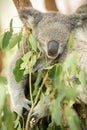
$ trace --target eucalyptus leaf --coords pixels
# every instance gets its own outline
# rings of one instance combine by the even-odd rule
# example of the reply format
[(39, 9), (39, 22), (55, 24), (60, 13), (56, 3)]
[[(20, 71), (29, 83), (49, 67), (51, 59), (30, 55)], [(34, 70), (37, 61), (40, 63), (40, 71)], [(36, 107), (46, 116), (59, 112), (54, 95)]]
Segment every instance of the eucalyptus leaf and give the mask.
[(31, 46), (34, 51), (37, 51), (37, 45), (38, 43), (35, 38), (31, 33), (29, 36), (29, 42)]
[(65, 88), (65, 92), (66, 96), (65, 96), (67, 100), (67, 101), (72, 100), (75, 102), (77, 97), (77, 93), (76, 88), (75, 86), (71, 87), (72, 86), (66, 86)]
[(68, 42), (68, 48), (71, 49), (73, 45), (74, 35), (74, 34), (75, 33), (71, 32)]
[(13, 33), (13, 19), (11, 19), (10, 24), (10, 32)]
[[(13, 113), (9, 112), (7, 118), (6, 117), (5, 123), (7, 130), (14, 130), (14, 125), (15, 117)], [(10, 122), (10, 123), (9, 124), (9, 122)]]
[(42, 76), (42, 72), (38, 72), (37, 76), (36, 81), (34, 84), (34, 88), (33, 95), (34, 97), (37, 93), (39, 88), (40, 81), (41, 83)]
[(63, 65), (63, 71), (67, 71), (68, 69), (73, 67), (74, 66), (78, 64), (77, 57), (78, 59), (78, 53), (72, 53), (68, 55)]
[(11, 38), (13, 31), (13, 25), (12, 27), (13, 20), (11, 18), (10, 25), (10, 31), (8, 31), (4, 32), (1, 36), (0, 34), (0, 49), (3, 50), (8, 46), (9, 42), (9, 41)]
[(4, 33), (0, 35), (0, 50), (2, 50), (3, 40), (5, 34)]
[(59, 76), (62, 72), (62, 65), (60, 64), (56, 64), (58, 65), (53, 66), (50, 71), (49, 73), (49, 77), (54, 79), (55, 78)]
[(33, 55), (32, 57), (31, 64), (32, 68), (35, 64), (37, 59), (36, 55)]
[(60, 125), (61, 125), (62, 121), (61, 123), (62, 119), (62, 114), (60, 104), (56, 101), (58, 100), (54, 100), (51, 102), (50, 109), (52, 118), (52, 122), (55, 122), (57, 126)]
[(2, 49), (4, 49), (8, 46), (10, 38), (11, 38), (12, 34), (10, 31), (6, 31), (8, 32), (5, 32), (3, 39), (2, 45)]
[(10, 49), (14, 47), (15, 45), (21, 41), (21, 35), (18, 34), (20, 33), (16, 33), (12, 35), (9, 41), (8, 48)]
[(22, 70), (21, 71), (20, 67), (23, 62), (23, 60), (21, 58), (17, 60), (16, 63), (14, 70), (13, 68), (13, 73), (16, 81), (18, 82), (22, 80), (23, 75), (24, 71), (24, 69)]
[(24, 62), (25, 63), (29, 64), (27, 63), (29, 63), (29, 59), (31, 58), (33, 54), (32, 55), (32, 51), (30, 51), (25, 54), (24, 55), (22, 58), (22, 59)]
[(24, 55), (22, 59), (23, 59), (26, 69), (28, 69), (29, 72), (29, 69), (33, 68), (34, 64), (35, 64), (37, 59), (36, 55), (34, 55), (32, 51), (27, 52), (25, 55)]
[(84, 72), (80, 69), (80, 71), (78, 75), (78, 78), (80, 82), (82, 87), (86, 87), (86, 81)]
[(0, 114), (5, 104), (6, 93), (6, 89), (7, 81), (5, 78), (0, 76)]
[(6, 77), (0, 76), (0, 84), (7, 85), (7, 81)]
[(20, 121), (20, 117), (18, 115), (16, 119), (14, 122), (14, 128), (17, 130), (23, 130), (21, 128)]
[(80, 120), (76, 112), (71, 108), (67, 106), (65, 110), (65, 115), (69, 126), (70, 130), (81, 130), (80, 124)]

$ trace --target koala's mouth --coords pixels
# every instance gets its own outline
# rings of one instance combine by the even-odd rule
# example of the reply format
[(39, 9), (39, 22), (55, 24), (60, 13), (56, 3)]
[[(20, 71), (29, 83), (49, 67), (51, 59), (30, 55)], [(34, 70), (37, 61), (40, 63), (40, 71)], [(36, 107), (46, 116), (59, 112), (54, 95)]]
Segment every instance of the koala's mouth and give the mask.
[(57, 58), (58, 57), (60, 57), (56, 55), (58, 54), (52, 55), (54, 54), (49, 54), (51, 55), (47, 55), (49, 59), (53, 60)]

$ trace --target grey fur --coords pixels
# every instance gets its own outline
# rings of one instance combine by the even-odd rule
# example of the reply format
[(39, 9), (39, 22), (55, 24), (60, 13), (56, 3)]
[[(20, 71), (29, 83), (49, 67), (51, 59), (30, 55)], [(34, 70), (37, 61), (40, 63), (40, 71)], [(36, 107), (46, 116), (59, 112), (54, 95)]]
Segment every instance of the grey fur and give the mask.
[[(32, 29), (32, 32), (35, 37), (39, 42), (39, 45), (38, 47), (44, 54), (45, 52), (49, 60), (49, 64), (50, 63), (53, 61), (60, 55), (58, 62), (63, 62), (68, 54), (74, 51), (75, 53), (75, 51), (79, 53), (80, 53), (79, 62), (81, 66), (85, 73), (86, 79), (87, 81), (87, 5), (84, 5), (78, 9), (73, 15), (68, 16), (55, 12), (42, 13), (32, 8), (25, 8), (19, 11), (19, 15), (21, 19), (28, 27)], [(10, 73), (9, 77), (10, 87), (9, 85), (11, 97), (13, 105), (17, 112), (21, 114), (23, 107), (25, 107), (26, 109), (30, 109), (29, 108), (27, 104), (31, 102), (27, 101), (24, 95), (24, 86), (26, 82), (25, 78), (19, 83), (17, 84), (13, 77), (12, 70), (14, 67), (14, 65), (18, 57), (21, 57), (22, 55), (20, 50), (18, 50), (18, 54), (16, 56), (13, 60), (10, 69)], [(51, 55), (48, 55), (48, 48), (47, 48), (49, 41), (53, 41), (53, 40), (57, 42), (58, 44), (58, 49), (57, 54), (55, 57)], [(71, 52), (67, 52), (67, 42), (69, 38), (71, 31), (75, 32), (74, 33), (74, 43)], [(83, 102), (87, 104), (87, 87), (86, 90), (82, 90), (82, 89), (79, 85), (78, 90), (78, 94), (80, 98)], [(37, 113), (38, 115), (38, 112), (36, 112), (37, 108), (37, 105), (35, 109), (35, 114)], [(40, 67), (36, 66), (38, 70), (38, 68)], [(43, 66), (41, 65), (40, 65), (41, 67)], [(52, 48), (53, 50), (53, 45)]]

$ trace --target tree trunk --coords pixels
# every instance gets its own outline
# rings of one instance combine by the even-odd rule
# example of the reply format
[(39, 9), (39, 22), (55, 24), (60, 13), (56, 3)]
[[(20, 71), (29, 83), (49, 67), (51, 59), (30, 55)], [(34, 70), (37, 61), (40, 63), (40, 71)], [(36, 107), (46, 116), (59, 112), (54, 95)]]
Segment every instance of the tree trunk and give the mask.
[(20, 8), (26, 7), (30, 7), (31, 5), (30, 1), (28, 0), (13, 0), (14, 3), (18, 11)]

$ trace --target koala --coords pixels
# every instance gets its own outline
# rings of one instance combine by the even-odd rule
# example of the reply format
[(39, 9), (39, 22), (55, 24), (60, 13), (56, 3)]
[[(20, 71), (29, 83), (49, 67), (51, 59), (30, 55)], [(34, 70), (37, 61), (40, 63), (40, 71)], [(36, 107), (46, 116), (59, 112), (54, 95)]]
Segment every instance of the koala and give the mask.
[[(80, 53), (79, 62), (80, 65), (84, 71), (86, 78), (87, 76), (87, 65), (86, 67), (87, 61), (87, 4), (86, 4), (77, 9), (77, 10), (74, 14), (67, 16), (63, 14), (57, 13), (59, 12), (54, 12), (42, 13), (32, 8), (24, 8), (19, 11), (19, 16), (21, 20), (25, 23), (25, 25), (31, 29), (34, 36), (37, 40), (39, 42), (38, 49), (42, 51), (43, 54), (47, 54), (46, 55), (48, 59), (48, 62), (53, 64), (57, 58), (57, 62), (63, 63), (69, 53), (73, 52), (78, 52)], [(20, 115), (22, 114), (23, 108), (24, 108), (29, 111), (31, 106), (31, 102), (28, 100), (26, 98), (24, 94), (24, 89), (26, 85), (27, 80), (27, 76), (24, 76), (22, 80), (18, 83), (15, 81), (13, 73), (13, 70), (17, 59), (23, 56), (21, 49), (22, 48), (18, 49), (14, 57), (11, 62), (9, 69), (9, 77), (8, 75), (9, 82), (9, 90), (11, 98), (11, 103), (14, 110)], [(37, 106), (34, 109), (33, 116), (37, 116), (42, 117), (47, 114), (48, 109), (50, 100), (49, 97), (46, 97), (47, 100), (43, 102), (46, 107), (44, 107), (44, 114), (40, 115), (39, 114), (39, 108), (40, 106), (38, 102)], [(82, 90), (80, 87), (78, 90), (78, 94), (80, 98), (83, 102), (87, 104), (87, 90)], [(73, 30), (74, 34), (74, 38), (72, 50), (69, 52), (67, 50), (67, 43), (69, 39), (70, 35)], [(44, 61), (39, 64), (36, 63), (35, 67), (35, 71), (45, 67), (45, 63), (46, 63), (45, 59), (42, 57), (43, 60)], [(28, 52), (27, 47), (25, 39), (23, 39), (24, 41), (25, 48), (25, 52)]]

